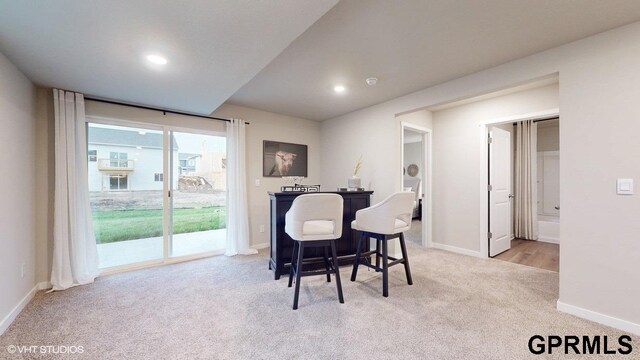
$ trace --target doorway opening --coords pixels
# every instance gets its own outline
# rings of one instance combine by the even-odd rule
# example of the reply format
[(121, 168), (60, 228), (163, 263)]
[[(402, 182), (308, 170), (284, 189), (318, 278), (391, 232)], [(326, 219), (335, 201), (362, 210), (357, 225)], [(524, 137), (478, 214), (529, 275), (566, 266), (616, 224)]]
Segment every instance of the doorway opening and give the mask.
[(413, 212), (411, 229), (405, 233), (405, 238), (409, 241), (418, 245), (426, 247), (430, 246), (431, 236), (431, 167), (430, 152), (431, 130), (410, 124), (402, 122), (402, 191), (411, 191), (415, 193), (415, 204)]
[(488, 256), (498, 259), (557, 272), (559, 271), (559, 225), (560, 220), (559, 163), (560, 159), (559, 134), (559, 119), (556, 115), (535, 118), (521, 118), (514, 122), (487, 124), (487, 192), (488, 231), (487, 236)]

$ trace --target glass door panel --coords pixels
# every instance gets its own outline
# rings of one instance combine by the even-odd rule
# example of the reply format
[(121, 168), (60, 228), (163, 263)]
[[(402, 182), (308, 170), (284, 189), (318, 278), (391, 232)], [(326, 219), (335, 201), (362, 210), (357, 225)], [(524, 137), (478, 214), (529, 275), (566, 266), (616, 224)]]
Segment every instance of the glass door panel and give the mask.
[(171, 199), (170, 204), (171, 233), (169, 248), (169, 256), (176, 257), (193, 255), (224, 250), (226, 241), (226, 202), (227, 198), (226, 167), (226, 137), (222, 136), (206, 135), (183, 132), (171, 131), (170, 136)]
[(87, 133), (88, 145), (88, 175), (93, 224), (98, 250), (100, 269), (137, 263), (164, 258), (163, 217), (163, 178), (156, 175), (163, 174), (163, 131), (153, 129), (88, 123)]

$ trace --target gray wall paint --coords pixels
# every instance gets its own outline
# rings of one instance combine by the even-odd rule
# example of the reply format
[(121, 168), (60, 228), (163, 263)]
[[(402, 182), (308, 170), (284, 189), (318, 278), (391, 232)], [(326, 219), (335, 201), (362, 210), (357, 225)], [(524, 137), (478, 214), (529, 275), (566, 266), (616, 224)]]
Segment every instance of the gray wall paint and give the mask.
[[(640, 22), (631, 24), (429, 88), (383, 103), (322, 122), (323, 184), (331, 184), (352, 165), (351, 153), (365, 153), (364, 181), (370, 183), (375, 191), (374, 200), (396, 191), (400, 185), (400, 177), (388, 176), (390, 169), (400, 169), (400, 126), (395, 115), (515, 86), (556, 73), (560, 77), (559, 94), (561, 106), (560, 138), (561, 152), (561, 188), (563, 218), (561, 225), (562, 246), (560, 250), (560, 303), (574, 307), (565, 309), (578, 313), (582, 309), (593, 317), (600, 314), (622, 320), (616, 324), (631, 324), (640, 334), (640, 308), (636, 305), (640, 294), (640, 272), (636, 271), (640, 229), (640, 196), (615, 196), (615, 181), (617, 177), (630, 177), (640, 182), (640, 168), (636, 165), (640, 154), (640, 145), (636, 138), (640, 130), (640, 107), (636, 106), (640, 85), (640, 73), (636, 70), (640, 59)], [(476, 128), (461, 132), (454, 131), (462, 123), (441, 121), (434, 125), (434, 166), (467, 169), (462, 174), (477, 178), (480, 143)], [(461, 238), (479, 239), (479, 201), (470, 200), (463, 219), (449, 208), (441, 197), (437, 213), (446, 218), (443, 226), (450, 228), (454, 222), (461, 225), (459, 230), (441, 231), (438, 241), (459, 242), (470, 248), (477, 248), (479, 244)], [(439, 160), (448, 140), (454, 143), (467, 142), (475, 155), (468, 159), (455, 153), (450, 164)], [(477, 199), (477, 193), (463, 188), (462, 198)], [(440, 193), (434, 182), (434, 195)], [(602, 127), (602, 119), (607, 119), (607, 126)]]
[[(38, 207), (47, 205), (45, 201), (36, 195), (37, 185), (36, 150), (36, 89), (27, 77), (20, 72), (4, 55), (0, 54), (0, 129), (0, 161), (7, 171), (0, 179), (0, 188), (2, 201), (0, 201), (0, 288), (2, 292), (0, 299), (0, 321), (2, 321), (36, 285), (36, 237), (40, 235), (37, 219)], [(23, 264), (25, 272), (23, 278), (21, 271)]]
[(559, 126), (559, 120), (548, 120), (550, 121), (538, 122), (537, 137), (537, 152), (546, 151), (560, 151)]
[[(308, 177), (303, 180), (303, 184), (322, 184), (321, 191), (330, 191), (335, 190), (336, 186), (329, 186), (321, 181), (320, 122), (307, 120), (258, 110), (231, 104), (225, 104), (214, 112), (214, 116), (241, 118), (251, 123), (247, 129), (247, 178), (251, 240), (251, 245), (268, 246), (269, 241), (270, 215), (268, 191), (280, 191), (280, 187), (284, 184), (281, 178), (262, 177), (262, 167), (263, 140), (271, 140), (308, 145)], [(342, 186), (346, 186), (347, 179), (352, 173), (348, 173), (342, 180)], [(265, 232), (259, 233), (260, 225), (265, 225)], [(256, 188), (255, 183), (256, 178), (260, 180), (261, 185)]]

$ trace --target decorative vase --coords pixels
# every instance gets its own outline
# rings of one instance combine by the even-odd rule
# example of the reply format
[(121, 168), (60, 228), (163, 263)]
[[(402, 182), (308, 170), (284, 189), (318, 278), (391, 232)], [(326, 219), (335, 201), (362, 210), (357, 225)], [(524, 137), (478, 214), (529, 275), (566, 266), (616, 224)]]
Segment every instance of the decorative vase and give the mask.
[(348, 186), (349, 190), (355, 190), (359, 188), (361, 188), (361, 179), (357, 176), (355, 175), (348, 179)]

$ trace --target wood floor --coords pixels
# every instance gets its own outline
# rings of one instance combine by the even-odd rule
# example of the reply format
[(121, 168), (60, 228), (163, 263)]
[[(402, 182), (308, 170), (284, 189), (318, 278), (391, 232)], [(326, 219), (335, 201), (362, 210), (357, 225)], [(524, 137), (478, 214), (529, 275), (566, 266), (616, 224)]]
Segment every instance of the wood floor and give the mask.
[(511, 249), (496, 256), (494, 258), (510, 262), (557, 272), (559, 271), (559, 245), (537, 241), (518, 239), (511, 240)]

